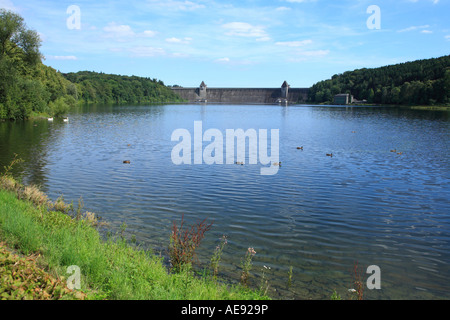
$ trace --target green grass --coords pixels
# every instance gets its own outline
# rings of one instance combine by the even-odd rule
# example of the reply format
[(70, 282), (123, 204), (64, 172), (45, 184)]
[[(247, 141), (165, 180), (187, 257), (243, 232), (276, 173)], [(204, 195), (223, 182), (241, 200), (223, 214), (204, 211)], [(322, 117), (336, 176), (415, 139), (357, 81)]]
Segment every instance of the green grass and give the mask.
[(107, 240), (103, 240), (98, 231), (89, 221), (82, 219), (75, 219), (62, 212), (50, 210), (48, 205), (36, 206), (32, 201), (18, 200), (17, 192), (0, 189), (0, 237), (11, 247), (26, 255), (33, 254), (40, 254), (39, 263), (47, 270), (60, 279), (70, 277), (66, 272), (68, 266), (75, 265), (79, 267), (81, 272), (81, 290), (88, 293), (88, 299), (109, 299), (124, 300), (128, 299), (165, 300), (243, 300), (268, 299), (258, 291), (248, 289), (240, 285), (227, 285), (208, 276), (196, 277), (190, 268), (184, 268), (181, 272), (174, 274), (169, 272), (163, 263), (162, 258), (149, 251), (138, 248), (129, 244), (121, 237), (111, 237)]

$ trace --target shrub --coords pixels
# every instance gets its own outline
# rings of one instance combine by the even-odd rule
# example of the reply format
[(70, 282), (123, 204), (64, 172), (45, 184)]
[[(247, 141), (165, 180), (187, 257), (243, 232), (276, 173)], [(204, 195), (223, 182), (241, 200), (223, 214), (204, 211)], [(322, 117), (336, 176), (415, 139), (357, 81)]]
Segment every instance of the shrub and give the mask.
[(170, 237), (169, 252), (170, 262), (174, 271), (179, 272), (182, 267), (193, 263), (195, 256), (195, 251), (199, 246), (204, 237), (205, 232), (211, 229), (212, 224), (207, 224), (205, 219), (201, 222), (191, 226), (190, 229), (184, 229), (184, 213), (183, 215), (179, 229), (175, 222), (173, 223), (172, 232)]
[(44, 205), (48, 203), (49, 200), (46, 194), (39, 190), (39, 188), (35, 186), (25, 186), (21, 192), (19, 193), (19, 197), (23, 199), (27, 200), (33, 203), (38, 206)]

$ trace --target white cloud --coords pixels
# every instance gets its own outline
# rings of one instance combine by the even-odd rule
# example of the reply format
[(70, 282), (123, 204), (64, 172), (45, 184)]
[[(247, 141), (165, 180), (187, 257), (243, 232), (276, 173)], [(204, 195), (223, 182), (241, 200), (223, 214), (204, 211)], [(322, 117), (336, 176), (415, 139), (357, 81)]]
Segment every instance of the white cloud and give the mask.
[(450, 41), (450, 35), (446, 35), (444, 38), (448, 41)]
[(150, 30), (147, 30), (143, 32), (142, 35), (142, 36), (147, 37), (154, 37), (158, 32)]
[(174, 37), (170, 38), (168, 38), (164, 41), (171, 43), (184, 44), (189, 44), (192, 40), (192, 38), (188, 37), (186, 37), (182, 39)]
[(117, 40), (121, 41), (132, 38), (136, 35), (129, 25), (119, 25), (114, 22), (112, 22), (102, 29), (106, 32), (106, 37), (113, 38), (117, 39)]
[(288, 7), (280, 6), (282, 7), (278, 7), (274, 10), (279, 11), (288, 11), (292, 9)]
[(286, 2), (293, 3), (301, 3), (310, 2), (314, 2), (318, 0), (285, 0)]
[(169, 55), (172, 57), (177, 58), (185, 58), (189, 57), (189, 55), (185, 53), (176, 52)]
[(157, 48), (148, 46), (140, 46), (129, 49), (129, 50), (133, 57), (150, 57), (161, 56), (166, 54), (165, 50), (161, 48)]
[(434, 33), (430, 30), (422, 30), (421, 33), (426, 34), (431, 34)]
[(307, 39), (309, 40), (297, 41), (292, 41), (278, 42), (274, 43), (279, 46), (295, 47), (299, 47), (307, 45), (312, 43), (314, 41)]
[(255, 61), (254, 60), (244, 59), (231, 59), (227, 57), (223, 57), (215, 60), (213, 62), (225, 65), (232, 66), (246, 66), (250, 65), (255, 64)]
[(187, 1), (167, 0), (148, 0), (148, 4), (152, 7), (157, 7), (165, 9), (181, 11), (192, 11), (205, 8), (205, 5), (190, 1), (186, 0)]
[(221, 26), (226, 30), (225, 34), (229, 36), (250, 37), (257, 38), (258, 41), (266, 41), (271, 40), (262, 26), (255, 26), (248, 23), (242, 22), (230, 22), (232, 23), (227, 23)]
[(272, 39), (268, 36), (264, 36), (264, 37), (257, 38), (256, 41), (259, 42), (264, 42), (269, 41)]
[(429, 25), (424, 25), (422, 26), (413, 26), (397, 31), (400, 32), (408, 32), (422, 29), (426, 29), (430, 27)]
[(183, 1), (185, 2), (178, 1), (180, 2), (175, 1), (176, 4), (179, 10), (188, 11), (190, 11), (205, 8), (205, 6), (200, 4), (195, 3), (190, 1)]
[(230, 60), (228, 57), (223, 57), (225, 58), (216, 59), (215, 62), (223, 63), (227, 63), (231, 61)]
[[(438, 4), (440, 0), (428, 0), (434, 4)], [(419, 2), (419, 0), (407, 0), (410, 2), (415, 3)]]
[(158, 32), (151, 30), (146, 30), (140, 33), (135, 33), (129, 25), (120, 25), (114, 22), (112, 22), (103, 28), (105, 38), (110, 38), (120, 42), (130, 41), (138, 37), (143, 37), (147, 38), (154, 37)]
[(72, 55), (70, 56), (56, 56), (50, 55), (45, 57), (51, 60), (78, 60), (78, 58), (77, 57)]
[(5, 9), (11, 11), (17, 12), (18, 10), (10, 0), (0, 0), (0, 7), (1, 9)]

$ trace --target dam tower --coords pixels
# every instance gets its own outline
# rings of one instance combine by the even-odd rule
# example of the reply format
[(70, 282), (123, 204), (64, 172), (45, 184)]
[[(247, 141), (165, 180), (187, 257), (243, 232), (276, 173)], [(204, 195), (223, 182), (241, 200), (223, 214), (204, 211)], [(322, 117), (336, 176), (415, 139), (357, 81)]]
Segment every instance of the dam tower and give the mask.
[(206, 102), (207, 100), (207, 85), (202, 81), (199, 88), (199, 99)]
[(288, 81), (284, 81), (281, 87), (281, 94), (280, 98), (283, 99), (288, 99), (289, 93), (289, 89), (290, 87), (288, 83), (286, 82)]

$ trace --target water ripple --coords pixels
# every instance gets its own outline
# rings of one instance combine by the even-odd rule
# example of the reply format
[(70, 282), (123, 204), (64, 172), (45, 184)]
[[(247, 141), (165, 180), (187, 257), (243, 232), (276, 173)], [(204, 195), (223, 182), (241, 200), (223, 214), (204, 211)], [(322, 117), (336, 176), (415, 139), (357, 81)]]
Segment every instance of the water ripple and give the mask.
[[(257, 252), (254, 261), (257, 271), (264, 265), (271, 266), (271, 294), (288, 298), (329, 298), (334, 288), (345, 291), (352, 282), (351, 270), (355, 261), (365, 266), (376, 264), (382, 269), (383, 291), (367, 291), (367, 297), (384, 299), (449, 298), (450, 288), (448, 284), (450, 253), (449, 158), (441, 151), (449, 149), (450, 127), (447, 118), (430, 117), (420, 111), (399, 110), (395, 114), (384, 108), (352, 108), (306, 107), (193, 105), (185, 106), (114, 107), (72, 114), (70, 123), (38, 124), (42, 131), (38, 136), (32, 127), (20, 129), (40, 140), (30, 147), (24, 138), (21, 147), (34, 151), (25, 171), (31, 176), (27, 179), (43, 186), (53, 199), (63, 194), (66, 200), (76, 202), (82, 196), (86, 208), (99, 214), (116, 228), (126, 221), (128, 234), (134, 234), (139, 242), (164, 252), (167, 247), (171, 224), (184, 214), (188, 222), (200, 221), (206, 218), (214, 223), (199, 253), (200, 261), (207, 264), (220, 236), (224, 234), (230, 239), (221, 263), (223, 274), (237, 282), (239, 278), (239, 264), (248, 247), (254, 247)], [(173, 165), (170, 156), (174, 143), (170, 138), (174, 129), (183, 128), (193, 132), (193, 122), (202, 119), (204, 129), (216, 128), (223, 132), (227, 129), (280, 129), (280, 159), (283, 164), (276, 176), (260, 176), (261, 165)], [(292, 266), (295, 277), (291, 288), (286, 288), (287, 272)], [(253, 279), (257, 283), (260, 274), (256, 271)], [(404, 154), (393, 153), (390, 149), (396, 149)]]

